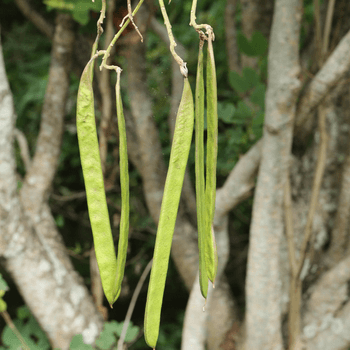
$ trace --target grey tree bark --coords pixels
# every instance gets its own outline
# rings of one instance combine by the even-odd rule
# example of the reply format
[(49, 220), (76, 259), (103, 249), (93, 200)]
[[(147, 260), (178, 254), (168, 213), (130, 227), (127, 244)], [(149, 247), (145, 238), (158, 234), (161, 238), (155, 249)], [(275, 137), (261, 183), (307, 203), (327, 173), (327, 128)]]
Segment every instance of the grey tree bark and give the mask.
[(276, 0), (275, 5), (269, 51), (268, 80), (262, 154), (254, 198), (247, 269), (246, 296), (247, 300), (246, 319), (246, 326), (247, 334), (246, 349), (271, 349), (278, 350), (283, 349), (283, 344), (281, 328), (281, 292), (280, 257), (281, 241), (284, 229), (283, 220), (283, 197), (290, 156), (297, 96), (301, 85), (298, 76), (300, 70), (299, 63), (299, 37), (302, 6), (300, 0)]
[(12, 96), (7, 80), (2, 53), (0, 55), (0, 158), (0, 252), (1, 262), (13, 278), (26, 303), (48, 336), (53, 348), (68, 349), (72, 335), (82, 333), (86, 343), (93, 343), (102, 329), (102, 319), (94, 305), (87, 289), (81, 279), (73, 268), (47, 203), (49, 190), (57, 167), (63, 129), (63, 123), (69, 82), (70, 64), (74, 41), (74, 34), (72, 28), (72, 20), (68, 14), (58, 14), (53, 43), (49, 79), (42, 114), (41, 126), (34, 158), (26, 174), (21, 191), (18, 194), (14, 148), (14, 135), (15, 115)]

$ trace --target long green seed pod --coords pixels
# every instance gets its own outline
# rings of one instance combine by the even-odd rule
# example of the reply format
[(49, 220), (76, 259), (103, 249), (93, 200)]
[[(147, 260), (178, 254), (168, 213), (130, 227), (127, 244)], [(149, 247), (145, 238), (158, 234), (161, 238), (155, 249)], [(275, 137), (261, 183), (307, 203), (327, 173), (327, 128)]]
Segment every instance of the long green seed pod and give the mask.
[(207, 60), (207, 152), (206, 175), (206, 185), (205, 196), (206, 200), (205, 207), (206, 213), (205, 217), (206, 221), (205, 227), (206, 233), (206, 265), (208, 276), (214, 285), (217, 271), (217, 266), (218, 262), (215, 239), (213, 227), (213, 222), (215, 210), (216, 188), (216, 175), (217, 153), (218, 126), (217, 103), (217, 94), (216, 75), (214, 55), (212, 41), (214, 36), (209, 34), (208, 37)]
[(89, 215), (92, 229), (96, 256), (99, 268), (103, 289), (109, 303), (112, 305), (116, 298), (115, 283), (115, 278), (117, 270), (117, 265), (113, 240), (110, 224), (103, 179), (95, 121), (94, 104), (94, 98), (92, 86), (91, 68), (95, 59), (91, 59), (86, 66), (83, 72), (80, 82), (77, 100), (77, 130), (79, 145), (80, 155), (86, 191)]
[(172, 240), (178, 209), (183, 181), (190, 148), (193, 131), (194, 117), (194, 113), (193, 98), (190, 85), (187, 78), (185, 78), (183, 92), (177, 116), (172, 146), (169, 165), (161, 208), (154, 252), (153, 265), (149, 284), (145, 314), (145, 322), (144, 327), (145, 339), (148, 345), (153, 348), (156, 346), (159, 333), (160, 317), (167, 272)]
[(120, 90), (120, 76), (121, 70), (117, 70), (116, 95), (116, 101), (119, 137), (120, 172), (121, 195), (122, 199), (122, 205), (120, 225), (120, 231), (118, 247), (117, 268), (116, 285), (114, 289), (117, 293), (116, 298), (119, 296), (124, 274), (128, 243), (129, 225), (129, 180), (128, 165), (127, 144), (125, 122), (122, 102)]
[(201, 292), (204, 298), (207, 298), (208, 284), (208, 277), (205, 262), (205, 199), (204, 156), (204, 99), (205, 93), (204, 88), (203, 65), (203, 49), (204, 41), (201, 39), (199, 46), (199, 50), (196, 81), (195, 102), (195, 149), (196, 147), (195, 160), (196, 188), (197, 225), (198, 229), (199, 266), (199, 279)]

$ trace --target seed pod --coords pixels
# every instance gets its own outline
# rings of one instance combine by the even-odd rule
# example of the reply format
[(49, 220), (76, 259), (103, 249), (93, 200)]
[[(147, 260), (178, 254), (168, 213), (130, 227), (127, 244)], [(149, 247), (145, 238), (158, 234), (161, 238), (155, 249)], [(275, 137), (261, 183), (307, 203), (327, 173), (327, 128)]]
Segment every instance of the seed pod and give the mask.
[(116, 101), (119, 137), (120, 174), (120, 179), (122, 203), (118, 249), (117, 264), (117, 272), (114, 290), (116, 291), (116, 298), (119, 296), (124, 274), (128, 243), (129, 225), (129, 180), (128, 165), (127, 144), (125, 122), (122, 102), (120, 90), (120, 76), (121, 70), (117, 70), (116, 95)]
[(94, 58), (86, 65), (81, 78), (78, 92), (77, 103), (77, 130), (79, 145), (80, 155), (86, 191), (89, 215), (92, 229), (95, 251), (103, 288), (106, 298), (111, 306), (116, 299), (115, 282), (115, 278), (117, 270), (117, 265), (113, 240), (110, 224), (103, 179), (95, 119), (94, 106), (94, 99), (92, 85), (91, 68), (94, 62)]
[(213, 227), (213, 222), (215, 210), (216, 188), (216, 176), (217, 154), (218, 125), (217, 104), (217, 94), (216, 75), (214, 55), (212, 42), (213, 38), (213, 34), (209, 34), (208, 37), (207, 60), (207, 154), (206, 173), (205, 208), (206, 212), (205, 216), (206, 222), (205, 226), (206, 234), (206, 250), (205, 254), (206, 258), (206, 265), (208, 276), (214, 286), (217, 270), (218, 261), (215, 238)]
[(205, 261), (205, 199), (204, 156), (204, 97), (205, 93), (204, 88), (203, 65), (203, 49), (204, 41), (200, 40), (198, 60), (195, 97), (195, 146), (196, 150), (195, 159), (196, 189), (197, 224), (198, 230), (199, 265), (199, 279), (201, 292), (204, 298), (207, 298), (208, 284), (208, 279)]
[(148, 291), (145, 315), (145, 323), (144, 327), (145, 339), (148, 345), (153, 348), (156, 346), (159, 333), (160, 317), (167, 272), (172, 240), (178, 209), (183, 181), (190, 148), (193, 130), (194, 118), (194, 113), (193, 98), (190, 85), (187, 78), (185, 78), (183, 92), (177, 116), (168, 170), (164, 191), (161, 208), (156, 239), (155, 245), (153, 262)]

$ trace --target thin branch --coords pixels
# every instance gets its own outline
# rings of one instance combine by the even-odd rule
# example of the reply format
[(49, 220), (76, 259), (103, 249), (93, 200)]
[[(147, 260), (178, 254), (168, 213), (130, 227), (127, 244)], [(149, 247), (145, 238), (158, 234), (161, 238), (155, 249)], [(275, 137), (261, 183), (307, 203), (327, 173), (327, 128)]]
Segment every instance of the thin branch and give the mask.
[(322, 182), (323, 175), (325, 170), (326, 163), (326, 159), (328, 140), (328, 136), (326, 126), (326, 114), (324, 108), (319, 108), (319, 121), (320, 143), (317, 163), (313, 185), (310, 206), (308, 214), (307, 221), (304, 234), (304, 238), (302, 244), (300, 252), (300, 257), (298, 263), (297, 272), (296, 277), (299, 278), (305, 261), (307, 250), (312, 234), (312, 226), (314, 217), (317, 207), (319, 194)]
[(322, 54), (323, 58), (325, 57), (328, 51), (329, 42), (331, 30), (333, 16), (335, 3), (335, 0), (329, 0), (328, 5), (326, 19), (324, 34), (322, 49)]
[(20, 150), (21, 157), (26, 169), (26, 171), (28, 171), (31, 165), (31, 159), (28, 144), (27, 140), (24, 133), (18, 129), (16, 128), (14, 132), (14, 135), (18, 143)]
[(6, 323), (10, 328), (16, 336), (21, 343), (23, 347), (24, 350), (30, 350), (29, 346), (28, 346), (13, 322), (10, 316), (6, 310), (2, 312), (1, 311), (1, 316), (2, 316)]
[[(112, 94), (110, 80), (110, 70), (106, 69), (101, 71), (101, 78), (99, 81), (99, 88), (101, 92), (102, 106), (102, 112), (100, 125), (99, 140), (99, 147), (101, 159), (102, 170), (105, 177), (106, 166), (107, 152), (107, 146), (109, 130), (109, 127), (112, 115)], [(109, 0), (108, 4), (107, 15), (106, 31), (105, 38), (105, 49), (107, 49), (109, 43), (112, 39), (114, 35), (113, 15), (115, 8), (115, 0)]]
[[(193, 26), (200, 36), (201, 37), (203, 37), (204, 33), (200, 30), (203, 29), (204, 29), (208, 32), (212, 32), (213, 33), (213, 30), (211, 26), (207, 24), (202, 24), (198, 25), (196, 22), (196, 14), (197, 0), (192, 0), (191, 14), (190, 19), (190, 25)], [(213, 38), (212, 40), (215, 40), (215, 38), (213, 34)]]
[(143, 37), (134, 21), (133, 17), (131, 4), (131, 0), (127, 0), (127, 3), (128, 13), (123, 19), (120, 25), (120, 27), (122, 27), (126, 19), (129, 18), (136, 31), (139, 35), (141, 39), (141, 42), (143, 42)]
[(239, 63), (239, 58), (237, 42), (237, 36), (235, 16), (236, 4), (237, 0), (227, 0), (226, 4), (225, 13), (225, 29), (226, 43), (227, 61), (230, 72), (231, 71), (241, 72), (241, 67)]
[(127, 331), (133, 312), (139, 295), (141, 291), (143, 285), (151, 269), (153, 261), (153, 258), (147, 265), (142, 274), (135, 289), (130, 303), (127, 312), (124, 322), (123, 327), (118, 343), (118, 350), (123, 350), (123, 345)]
[[(116, 66), (108, 66), (106, 62), (111, 53), (112, 48), (118, 39), (129, 24), (130, 22), (130, 18), (126, 20), (124, 24), (114, 37), (112, 41), (110, 43), (106, 51), (105, 52), (102, 62), (100, 66), (101, 71), (103, 66), (104, 67), (108, 69), (118, 70), (120, 68)], [(135, 16), (144, 1), (145, 0), (140, 0), (138, 4), (132, 13), (132, 16)]]
[(176, 61), (180, 67), (180, 71), (182, 75), (186, 78), (188, 75), (188, 70), (186, 66), (186, 62), (184, 62), (180, 56), (175, 52), (176, 43), (173, 35), (170, 22), (165, 8), (164, 1), (162, 0), (158, 0), (160, 5), (162, 14), (163, 16), (164, 22), (166, 26), (170, 42), (170, 49), (171, 53)]
[(305, 125), (310, 115), (325, 97), (330, 90), (336, 86), (341, 78), (343, 78), (350, 68), (350, 31), (345, 35), (342, 39), (316, 75), (309, 84), (299, 102), (297, 108), (294, 134), (299, 140), (305, 138)]
[(316, 58), (317, 56), (318, 60), (322, 60), (321, 53), (321, 48), (322, 44), (321, 43), (322, 40), (321, 35), (322, 37), (321, 30), (321, 19), (319, 1), (321, 0), (313, 0), (314, 10), (315, 29), (316, 43)]
[(33, 8), (27, 0), (15, 0), (15, 2), (17, 6), (25, 17), (31, 21), (36, 27), (50, 39), (52, 39), (54, 34), (54, 26), (49, 22), (38, 12)]
[(97, 22), (97, 35), (94, 43), (92, 49), (91, 54), (91, 58), (94, 56), (97, 51), (98, 47), (98, 43), (101, 36), (103, 32), (103, 26), (102, 28), (103, 21), (105, 17), (106, 9), (106, 0), (102, 0), (102, 7), (100, 12), (100, 16)]
[(296, 256), (295, 251), (293, 220), (292, 204), (291, 195), (290, 181), (289, 174), (287, 174), (287, 178), (285, 186), (284, 200), (285, 214), (285, 218), (286, 232), (288, 247), (288, 253), (291, 271), (293, 276), (295, 276), (297, 272)]

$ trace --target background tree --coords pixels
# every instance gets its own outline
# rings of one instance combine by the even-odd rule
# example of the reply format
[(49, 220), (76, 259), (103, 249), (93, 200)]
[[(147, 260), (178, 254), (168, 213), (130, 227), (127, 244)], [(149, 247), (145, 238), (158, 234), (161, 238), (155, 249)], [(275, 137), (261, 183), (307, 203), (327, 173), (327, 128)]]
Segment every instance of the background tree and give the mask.
[[(210, 290), (205, 314), (197, 280), (198, 263), (194, 185), (194, 153), (190, 156), (173, 243), (172, 257), (183, 284), (172, 266), (168, 277), (163, 314), (163, 339), (168, 349), (180, 347), (182, 317), (187, 297), (186, 289), (190, 292), (183, 325), (181, 348), (210, 349), (283, 349), (344, 349), (350, 346), (348, 283), (350, 278), (349, 241), (349, 128), (348, 84), (350, 61), (349, 5), (347, 1), (249, 0), (204, 1), (198, 3), (197, 21), (211, 23), (216, 35), (215, 47), (218, 81), (219, 142), (218, 181), (215, 220), (219, 265), (216, 289)], [(107, 317), (93, 253), (74, 124), (76, 93), (81, 72), (88, 59), (95, 32), (99, 3), (80, 0), (76, 7), (52, 11), (57, 2), (35, 3), (26, 0), (4, 1), (0, 18), (4, 59), (0, 61), (0, 250), (2, 271), (14, 298), (7, 299), (12, 317), (19, 304), (15, 286), (47, 335), (53, 347), (67, 349), (74, 334), (82, 333), (85, 343), (93, 343), (102, 329), (103, 319)], [(130, 248), (123, 295), (113, 311), (109, 311), (109, 319), (123, 320), (133, 290), (144, 268), (151, 258), (155, 229), (158, 219), (174, 122), (182, 91), (182, 78), (168, 51), (167, 35), (156, 2), (145, 1), (135, 19), (146, 42), (142, 44), (131, 26), (115, 49), (112, 58), (124, 71), (125, 110), (130, 161), (131, 207)], [(107, 195), (116, 233), (119, 225), (120, 201), (117, 136), (112, 84), (114, 77), (96, 70), (97, 115)], [(179, 52), (187, 58), (191, 83), (193, 83), (197, 56), (197, 33), (188, 26), (191, 0), (179, 0), (168, 5)], [(126, 13), (126, 3), (110, 0), (105, 27), (106, 44)], [(146, 286), (143, 286), (133, 319), (136, 324), (142, 324)], [(146, 346), (141, 339), (129, 347), (136, 349)], [(171, 324), (171, 335), (166, 335), (167, 324)], [(174, 298), (180, 300), (174, 309)]]

